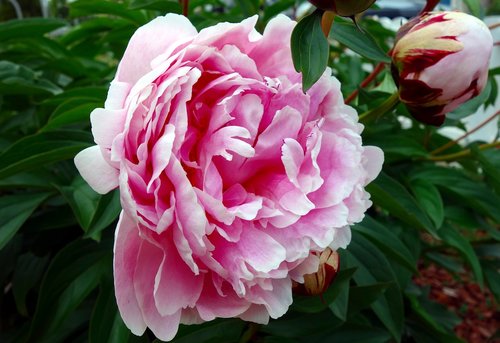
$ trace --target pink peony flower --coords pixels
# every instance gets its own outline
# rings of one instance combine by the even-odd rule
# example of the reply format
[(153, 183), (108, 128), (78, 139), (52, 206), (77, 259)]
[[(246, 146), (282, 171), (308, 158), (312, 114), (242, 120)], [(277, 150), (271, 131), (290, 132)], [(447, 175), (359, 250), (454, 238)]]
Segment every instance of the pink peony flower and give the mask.
[(415, 119), (424, 123), (439, 126), (443, 124), (447, 113), (453, 110), (466, 101), (480, 94), (487, 82), (489, 60), (492, 52), (493, 40), (488, 27), (476, 17), (461, 12), (429, 12), (411, 20), (399, 30), (392, 54), (393, 68), (393, 74), (400, 91), (399, 96)]
[(91, 113), (92, 131), (97, 145), (80, 152), (74, 160), (83, 177), (97, 192), (105, 193), (119, 186), (123, 210), (117, 227), (114, 251), (114, 273), (116, 297), (123, 320), (134, 334), (141, 335), (148, 326), (159, 339), (169, 340), (174, 337), (180, 323), (189, 324), (231, 317), (261, 323), (284, 314), (292, 302), (292, 280), (301, 283), (304, 275), (317, 271), (319, 263), (316, 253), (328, 248), (346, 247), (350, 240), (349, 225), (362, 219), (365, 211), (371, 204), (363, 187), (379, 174), (383, 158), (381, 149), (363, 146), (356, 112), (344, 104), (338, 82), (328, 69), (317, 84), (304, 94), (301, 88), (301, 76), (294, 70), (290, 50), (290, 36), (295, 23), (284, 16), (271, 20), (262, 36), (255, 30), (256, 16), (237, 24), (223, 23), (198, 32), (185, 17), (170, 14), (156, 19), (137, 30), (131, 39), (110, 88), (104, 108)]

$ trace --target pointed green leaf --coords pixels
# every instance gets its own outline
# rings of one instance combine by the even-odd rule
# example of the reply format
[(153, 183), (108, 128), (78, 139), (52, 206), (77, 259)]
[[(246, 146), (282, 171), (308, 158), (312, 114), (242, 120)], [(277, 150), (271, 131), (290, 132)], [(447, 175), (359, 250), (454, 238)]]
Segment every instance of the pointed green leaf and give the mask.
[(470, 265), (477, 281), (482, 287), (484, 282), (482, 269), (480, 265), (479, 260), (472, 246), (468, 240), (450, 225), (444, 225), (439, 231), (439, 235), (444, 242), (450, 246), (455, 248), (463, 255)]
[(11, 145), (0, 155), (0, 178), (4, 178), (19, 172), (28, 170), (39, 167), (46, 164), (62, 160), (73, 158), (78, 152), (91, 145), (92, 140), (89, 133), (80, 131), (64, 130), (56, 130), (36, 134), (22, 138)]
[(321, 26), (322, 11), (317, 11), (303, 18), (295, 27), (292, 33), (291, 40), (291, 49), (294, 66), (297, 71), (302, 73), (302, 83), (304, 92), (310, 89), (313, 84), (321, 77), (327, 66), (329, 52), (329, 48), (327, 40), (322, 31)]
[(337, 16), (330, 33), (330, 37), (338, 41), (360, 55), (369, 59), (381, 62), (389, 63), (392, 61), (387, 54), (382, 50), (371, 36), (366, 32), (361, 31), (350, 21)]
[(415, 199), (407, 190), (403, 185), (382, 171), (379, 176), (367, 187), (368, 192), (370, 193), (375, 204), (387, 210), (392, 215), (399, 218), (404, 222), (415, 227), (424, 229), (436, 237), (436, 230), (426, 214), (420, 207), (420, 206)]
[(419, 179), (420, 180), (413, 181), (410, 186), (417, 201), (433, 222), (436, 228), (440, 228), (443, 223), (444, 219), (444, 208), (443, 201), (440, 194), (438, 189), (431, 183), (425, 180)]
[(6, 195), (0, 198), (0, 250), (13, 238), (16, 233), (35, 210), (49, 195), (48, 193), (40, 193), (38, 194)]

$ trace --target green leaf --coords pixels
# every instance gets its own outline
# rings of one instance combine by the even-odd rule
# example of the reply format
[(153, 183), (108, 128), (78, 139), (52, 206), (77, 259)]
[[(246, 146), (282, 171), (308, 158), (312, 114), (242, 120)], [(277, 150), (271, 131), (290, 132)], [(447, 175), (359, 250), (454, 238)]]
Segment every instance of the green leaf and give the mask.
[(498, 272), (498, 260), (496, 264), (489, 262), (487, 262), (483, 264), (484, 270), (485, 279), (486, 279), (488, 286), (495, 298), (498, 304), (499, 301), (500, 303), (500, 275)]
[(90, 320), (89, 333), (89, 343), (127, 343), (131, 332), (124, 324), (117, 307), (114, 291), (113, 281), (111, 277), (104, 277), (101, 282), (100, 291)]
[(105, 100), (108, 91), (108, 87), (98, 87), (90, 86), (88, 87), (81, 87), (69, 89), (64, 91), (64, 92), (54, 96), (47, 99), (42, 102), (42, 106), (58, 106), (64, 103), (69, 103), (70, 100), (75, 99), (86, 99), (90, 102), (96, 102), (100, 103), (101, 108)]
[(98, 239), (97, 235), (117, 218), (121, 210), (119, 195), (119, 191), (111, 192), (105, 195), (101, 195), (97, 193), (78, 175), (70, 186), (57, 187), (71, 207), (80, 225), (86, 233), (85, 237), (90, 237)]
[(297, 295), (294, 297), (294, 301), (291, 308), (299, 312), (312, 313), (320, 312), (327, 308), (331, 303), (337, 303), (338, 297), (343, 291), (345, 287), (349, 288), (349, 282), (356, 269), (354, 268), (350, 268), (346, 269), (341, 269), (333, 280), (329, 288), (320, 296), (303, 296)]
[(411, 309), (430, 327), (437, 332), (444, 334), (452, 333), (455, 326), (459, 324), (461, 320), (455, 313), (451, 312), (442, 305), (433, 301), (429, 300), (429, 287), (423, 291), (412, 283), (412, 286), (405, 292), (411, 306)]
[(266, 23), (272, 18), (278, 14), (293, 6), (295, 4), (295, 0), (282, 0), (273, 3), (269, 5), (266, 4), (264, 8), (263, 19), (264, 22)]
[(9, 95), (16, 94), (26, 95), (37, 94), (57, 94), (62, 92), (61, 88), (50, 81), (39, 76), (40, 75), (28, 67), (7, 61), (0, 61), (0, 95), (5, 94)]
[(483, 274), (479, 260), (470, 243), (467, 239), (451, 226), (449, 225), (444, 225), (438, 232), (441, 239), (448, 245), (455, 248), (463, 255), (470, 265), (475, 276), (476, 280), (482, 287), (484, 282), (483, 278)]
[(13, 294), (18, 312), (25, 316), (28, 316), (28, 312), (26, 304), (26, 298), (29, 291), (39, 284), (39, 282), (47, 265), (49, 260), (49, 256), (39, 257), (29, 252), (20, 256), (17, 262), (12, 281)]
[(471, 147), (472, 155), (478, 160), (486, 176), (487, 181), (493, 188), (497, 194), (500, 194), (500, 173), (498, 172), (500, 167), (500, 158), (498, 152), (494, 150), (494, 154), (492, 154), (487, 151), (486, 152), (482, 151), (475, 145)]
[(49, 194), (47, 193), (39, 193), (37, 194), (30, 194), (8, 195), (0, 198), (0, 250), (11, 240), (24, 223), (41, 203), (48, 198)]
[(405, 160), (409, 158), (422, 157), (427, 157), (429, 154), (422, 145), (406, 133), (394, 134), (383, 134), (378, 133), (369, 135), (366, 140), (367, 144), (378, 146), (384, 151), (385, 159), (386, 163), (391, 163), (396, 161)]
[(335, 19), (332, 29), (330, 33), (330, 37), (336, 40), (350, 49), (364, 57), (380, 62), (390, 63), (392, 61), (387, 54), (380, 48), (372, 37), (366, 32), (361, 31), (350, 21), (337, 16)]
[(145, 24), (149, 19), (140, 11), (130, 11), (125, 4), (116, 2), (99, 0), (78, 0), (70, 4), (70, 13), (71, 17), (76, 17), (97, 14), (95, 13), (113, 15), (127, 20), (139, 26)]
[(424, 229), (436, 237), (436, 231), (426, 214), (420, 207), (414, 198), (406, 189), (406, 188), (397, 181), (382, 171), (380, 174), (367, 188), (375, 204), (387, 210), (391, 214), (400, 219), (404, 222), (415, 227)]
[(69, 316), (98, 285), (102, 275), (111, 275), (111, 240), (98, 244), (90, 240), (76, 240), (62, 249), (53, 259), (42, 281), (35, 314), (30, 327), (28, 341), (39, 341), (58, 332), (60, 327), (69, 320)]
[(411, 188), (416, 199), (422, 208), (426, 212), (433, 222), (435, 227), (439, 229), (442, 225), (444, 220), (444, 208), (443, 201), (440, 194), (438, 189), (431, 183), (425, 180), (420, 179), (414, 181), (410, 183)]
[(223, 342), (238, 341), (245, 326), (245, 322), (235, 319), (226, 319), (224, 320), (217, 320), (194, 326), (180, 326), (179, 331), (172, 343), (181, 343), (204, 342), (212, 341), (215, 342)]
[(235, 0), (236, 5), (237, 4), (240, 11), (243, 15), (245, 17), (249, 17), (253, 15), (258, 14), (259, 6), (259, 0)]
[(39, 167), (46, 164), (67, 159), (74, 157), (76, 153), (91, 145), (92, 140), (90, 134), (81, 131), (63, 130), (53, 130), (55, 131), (44, 132), (23, 138), (10, 145), (4, 152), (0, 154), (0, 179), (7, 177), (19, 172)]
[(391, 284), (386, 282), (384, 283), (376, 283), (368, 285), (360, 286), (355, 286), (350, 288), (349, 295), (348, 316), (352, 316), (358, 313), (359, 311), (368, 307), (374, 302), (379, 299)]
[(175, 0), (131, 0), (129, 3), (129, 8), (133, 10), (144, 9), (161, 11), (163, 13), (176, 13), (180, 14), (182, 11), (179, 1)]
[(31, 38), (35, 36), (41, 36), (58, 28), (67, 25), (67, 22), (63, 20), (54, 18), (26, 18), (21, 20), (11, 20), (6, 22), (0, 23), (0, 41), (3, 42), (12, 39)]
[(467, 6), (471, 13), (475, 16), (481, 18), (482, 16), (481, 4), (479, 0), (464, 0), (464, 2)]
[(404, 316), (403, 309), (404, 311), (401, 291), (397, 283), (395, 275), (389, 263), (383, 254), (369, 241), (356, 231), (353, 231), (352, 241), (346, 253), (348, 260), (348, 267), (354, 266), (358, 268), (353, 278), (358, 286), (364, 286), (373, 285), (379, 283), (392, 283), (383, 294), (370, 306), (380, 320), (389, 331), (395, 340), (399, 341), (402, 333)]
[(443, 254), (432, 252), (427, 252), (425, 255), (426, 257), (435, 262), (441, 266), (452, 272), (457, 273), (464, 273), (465, 271), (461, 262), (461, 260), (445, 254)]
[(326, 339), (320, 341), (324, 342), (347, 343), (359, 342), (368, 343), (379, 343), (386, 342), (390, 341), (391, 335), (384, 330), (374, 327), (357, 323), (346, 323), (337, 329), (333, 332), (325, 336)]
[(60, 128), (62, 126), (83, 122), (87, 123), (89, 122), (90, 114), (94, 109), (101, 106), (101, 102), (93, 102), (86, 98), (73, 98), (64, 102), (57, 108), (49, 119), (48, 123), (42, 128), (42, 131), (52, 130), (56, 128)]
[(15, 189), (24, 188), (46, 190), (53, 190), (52, 182), (56, 182), (56, 178), (51, 174), (44, 170), (39, 170), (33, 173), (19, 173), (3, 179), (0, 179), (0, 189)]
[(407, 269), (417, 274), (416, 266), (417, 262), (411, 253), (405, 245), (392, 230), (389, 229), (385, 226), (368, 216), (366, 216), (362, 222), (352, 227), (352, 229), (361, 233), (379, 248), (385, 255), (390, 257)]
[(268, 325), (262, 327), (260, 331), (281, 337), (292, 338), (305, 337), (310, 338), (311, 335), (319, 334), (319, 332), (332, 331), (343, 323), (343, 322), (335, 318), (331, 311), (326, 310), (318, 313), (306, 314), (304, 313), (290, 312), (278, 320), (271, 320)]
[(461, 171), (456, 169), (439, 167), (428, 167), (410, 175), (412, 180), (418, 179), (422, 179), (452, 192), (455, 197), (460, 200), (461, 204), (467, 204), (481, 213), (492, 218), (498, 223), (500, 223), (500, 213), (496, 204), (500, 204), (500, 197), (489, 189), (484, 183), (474, 181), (469, 178)]
[(302, 73), (302, 83), (304, 92), (310, 89), (315, 82), (321, 77), (327, 66), (329, 51), (328, 42), (323, 33), (321, 27), (321, 22), (322, 12), (318, 10), (313, 13), (303, 18), (295, 27), (292, 33), (291, 40), (291, 48), (293, 61), (296, 71)]

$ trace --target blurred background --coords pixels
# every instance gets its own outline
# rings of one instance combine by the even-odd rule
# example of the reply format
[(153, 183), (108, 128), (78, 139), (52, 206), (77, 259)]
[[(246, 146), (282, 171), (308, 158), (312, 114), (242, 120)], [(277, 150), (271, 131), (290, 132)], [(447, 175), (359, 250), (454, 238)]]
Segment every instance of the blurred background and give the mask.
[[(43, 17), (64, 15), (66, 6), (72, 0), (0, 0), (0, 20), (6, 20), (14, 18), (45, 16)], [(415, 16), (425, 4), (425, 0), (378, 0), (377, 5), (378, 9), (369, 10), (367, 14), (377, 14), (377, 15), (391, 18), (400, 17), (405, 17), (407, 18)], [(482, 0), (481, 3), (486, 15), (500, 14), (500, 1), (496, 0)], [(465, 10), (466, 7), (462, 0), (442, 0), (439, 6), (443, 9), (448, 9)], [(234, 2), (231, 0), (225, 0), (224, 2), (229, 3)], [(271, 0), (266, 2), (275, 2)]]

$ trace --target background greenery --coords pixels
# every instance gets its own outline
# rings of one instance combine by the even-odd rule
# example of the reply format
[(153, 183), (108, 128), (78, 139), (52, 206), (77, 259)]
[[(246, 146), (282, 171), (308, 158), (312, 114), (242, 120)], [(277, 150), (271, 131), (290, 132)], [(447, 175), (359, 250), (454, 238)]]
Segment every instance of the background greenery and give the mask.
[[(89, 127), (89, 113), (93, 108), (102, 106), (117, 64), (133, 31), (158, 15), (182, 10), (175, 0), (132, 0), (120, 1), (78, 0), (67, 4), (61, 0), (51, 2), (51, 18), (33, 18), (0, 22), (0, 263), (0, 342), (150, 342), (155, 339), (148, 333), (139, 338), (130, 334), (117, 312), (112, 285), (112, 252), (113, 234), (120, 205), (117, 191), (104, 196), (94, 193), (77, 173), (71, 158), (79, 151), (93, 143)], [(288, 315), (261, 327), (234, 320), (217, 320), (203, 325), (182, 327), (174, 342), (231, 342), (252, 340), (262, 342), (459, 342), (452, 332), (460, 318), (428, 299), (428, 289), (417, 286), (413, 280), (420, 266), (433, 262), (445, 268), (458, 277), (466, 270), (481, 287), (489, 287), (498, 302), (500, 297), (499, 252), (500, 156), (497, 149), (482, 150), (481, 141), (465, 147), (456, 144), (436, 155), (430, 152), (450, 141), (433, 128), (420, 125), (412, 120), (402, 105), (368, 122), (363, 136), (365, 143), (381, 146), (387, 156), (383, 172), (368, 188), (375, 204), (362, 223), (353, 227), (353, 240), (347, 251), (341, 251), (341, 271), (323, 297), (296, 297)], [(330, 35), (330, 54), (328, 62), (341, 82), (345, 97), (355, 90), (376, 64), (389, 61), (386, 52), (391, 48), (394, 34), (374, 19), (364, 18), (359, 21), (361, 32), (346, 20), (337, 20)], [(267, 2), (256, 0), (238, 0), (231, 7), (218, 0), (191, 0), (190, 19), (198, 29), (223, 21), (237, 21), (258, 13), (260, 30), (274, 14), (284, 11), (293, 16), (300, 1), (286, 0)], [(396, 90), (386, 66), (371, 87), (360, 90), (358, 98), (351, 104), (361, 113), (376, 108)], [(478, 99), (470, 101), (448, 117), (446, 124), (461, 127), (460, 119), (473, 113), (480, 104), (492, 105), (498, 93), (493, 77), (500, 72), (491, 70), (488, 86)], [(399, 119), (402, 115), (413, 123), (411, 128), (403, 129)], [(2, 1), (2, 12), (9, 3)]]

